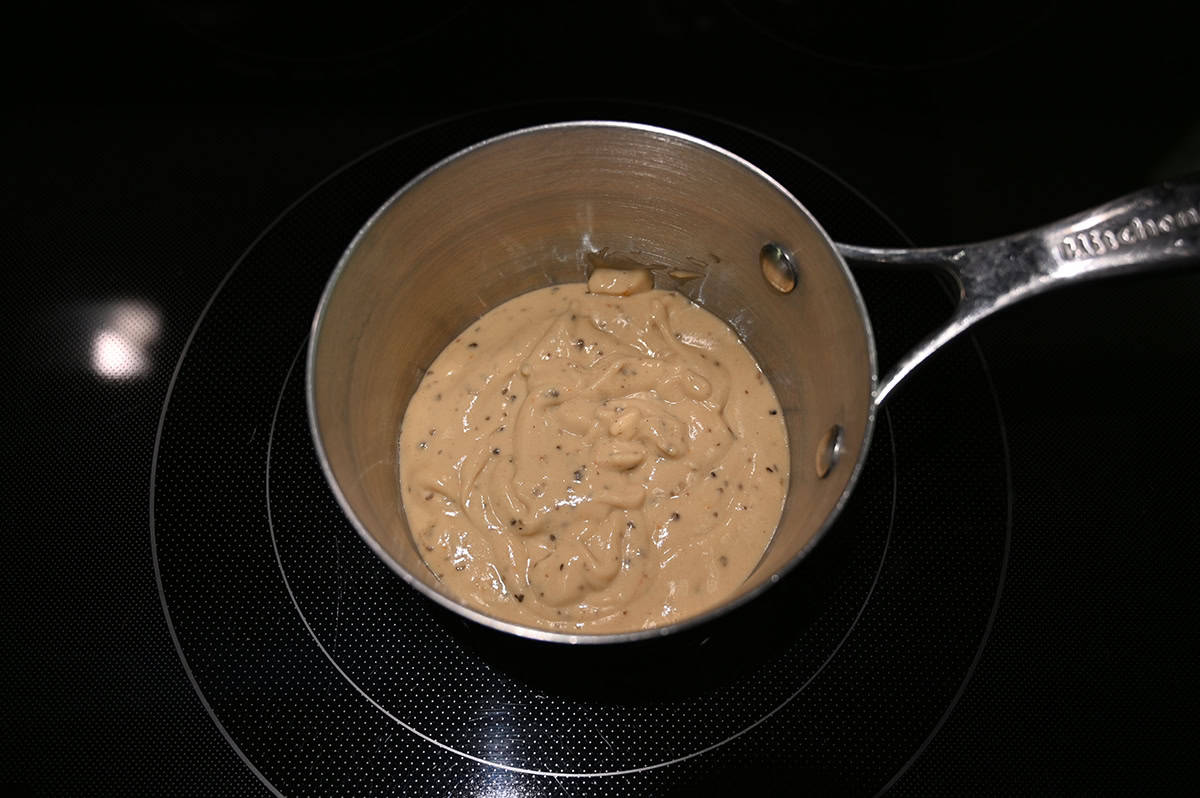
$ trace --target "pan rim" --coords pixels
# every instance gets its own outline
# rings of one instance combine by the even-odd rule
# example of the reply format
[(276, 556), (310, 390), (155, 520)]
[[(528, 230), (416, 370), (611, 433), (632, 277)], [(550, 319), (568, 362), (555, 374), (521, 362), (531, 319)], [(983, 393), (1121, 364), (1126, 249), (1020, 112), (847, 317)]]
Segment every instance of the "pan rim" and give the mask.
[[(460, 616), (491, 629), (526, 639), (547, 643), (577, 645), (606, 645), (656, 640), (706, 624), (752, 601), (794, 569), (824, 537), (843, 510), (857, 483), (870, 448), (877, 417), (878, 366), (874, 332), (861, 292), (835, 242), (812, 214), (788, 190), (761, 168), (732, 152), (697, 136), (655, 125), (611, 120), (581, 120), (541, 124), (512, 130), (480, 141), (438, 160), (403, 185), (370, 216), (347, 245), (325, 285), (312, 320), (305, 360), (305, 398), (310, 433), (323, 474), (343, 513), (369, 548), (398, 576), (429, 599)], [(329, 461), (317, 419), (315, 377), (317, 348), (331, 298), (354, 253), (370, 230), (403, 196), (448, 164), (475, 152), (514, 138), (553, 131), (610, 128), (638, 131), (687, 142), (728, 160), (766, 182), (796, 208), (825, 242), (853, 298), (866, 338), (870, 380), (863, 437), (850, 474), (834, 506), (804, 546), (758, 586), (701, 613), (661, 626), (629, 632), (609, 633), (563, 632), (522, 625), (496, 618), (457, 601), (425, 584), (389, 554), (360, 520), (343, 493)]]

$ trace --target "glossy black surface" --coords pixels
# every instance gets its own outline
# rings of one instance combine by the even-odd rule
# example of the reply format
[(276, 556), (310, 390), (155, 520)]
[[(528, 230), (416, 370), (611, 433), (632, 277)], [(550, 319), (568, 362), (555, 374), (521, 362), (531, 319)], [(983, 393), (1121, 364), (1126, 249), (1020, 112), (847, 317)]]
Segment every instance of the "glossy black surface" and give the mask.
[[(677, 126), (735, 150), (781, 179), (838, 238), (866, 244), (970, 240), (1033, 225), (1200, 165), (1200, 124), (1170, 93), (1190, 79), (1179, 25), (1160, 25), (1132, 73), (1074, 43), (1105, 32), (1111, 21), (1057, 5), (1031, 27), (1007, 22), (1000, 47), (917, 69), (924, 53), (891, 46), (843, 60), (781, 38), (797, 12), (788, 4), (646, 4), (590, 14), (549, 5), (514, 9), (454, 3), (412, 16), (373, 17), (347, 6), (331, 21), (298, 11), (248, 19), (223, 6), (194, 2), (11, 26), (12, 118), (4, 134), (5, 373), (10, 410), (3, 627), (4, 719), (0, 782), (37, 794), (255, 794), (640, 795), (742, 788), (869, 794), (1186, 791), (1196, 775), (1191, 749), (1197, 734), (1195, 453), (1200, 280), (1196, 272), (1116, 280), (1042, 298), (1000, 316), (929, 364), (889, 402), (861, 488), (837, 530), (794, 575), (745, 612), (664, 646), (596, 653), (519, 644), (465, 625), (404, 588), (352, 535), (323, 484), (307, 437), (296, 363), (322, 282), (353, 231), (407, 177), (460, 146), (513, 126), (565, 118), (615, 117)], [(860, 272), (884, 361), (895, 358), (949, 307), (932, 277)], [(668, 665), (686, 674), (660, 691), (656, 678)], [(764, 35), (763, 13), (783, 20)]]

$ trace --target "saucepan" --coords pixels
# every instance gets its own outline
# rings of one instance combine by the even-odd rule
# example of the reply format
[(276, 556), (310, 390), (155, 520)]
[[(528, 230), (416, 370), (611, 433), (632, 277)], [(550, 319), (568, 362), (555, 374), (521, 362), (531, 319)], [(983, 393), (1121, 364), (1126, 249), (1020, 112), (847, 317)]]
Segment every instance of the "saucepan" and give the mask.
[[(792, 569), (817, 545), (848, 501), (868, 452), (878, 407), (923, 360), (981, 319), (1019, 300), (1084, 279), (1193, 262), (1200, 256), (1200, 181), (1187, 179), (1152, 187), (1035, 230), (976, 244), (918, 249), (885, 249), (837, 244), (797, 199), (767, 173), (730, 152), (686, 134), (638, 124), (597, 121), (544, 125), (492, 138), (441, 161), (399, 190), (359, 231), (331, 276), (314, 319), (307, 364), (307, 399), (312, 435), (323, 471), (346, 516), (369, 547), (411, 586), (455, 613), (496, 630), (548, 642), (617, 643), (658, 637), (706, 622), (754, 598)], [(786, 504), (775, 535), (756, 569), (727, 601), (704, 614), (648, 630), (617, 634), (562, 633), (505, 622), (459, 602), (424, 564), (405, 521), (399, 492), (397, 439), (405, 408), (430, 363), (453, 337), (486, 311), (522, 293), (551, 284), (584, 280), (598, 259), (608, 265), (638, 265), (653, 269), (657, 286), (677, 290), (732, 325), (772, 382), (783, 409), (792, 459)], [(952, 318), (880, 378), (872, 327), (846, 259), (941, 268), (953, 278), (960, 300)]]

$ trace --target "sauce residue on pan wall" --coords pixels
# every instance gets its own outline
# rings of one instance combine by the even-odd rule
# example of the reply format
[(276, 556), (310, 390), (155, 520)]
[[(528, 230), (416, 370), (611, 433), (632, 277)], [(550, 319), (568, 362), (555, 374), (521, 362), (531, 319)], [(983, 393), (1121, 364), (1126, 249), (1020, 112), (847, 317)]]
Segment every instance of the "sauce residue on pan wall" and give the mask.
[(746, 347), (727, 324), (677, 293), (654, 289), (649, 271), (595, 269), (588, 282), (537, 289), (494, 308), (453, 340), (430, 366), (406, 411), (400, 435), (400, 478), (404, 508), (415, 541), (429, 567), (456, 597), (492, 616), (528, 626), (571, 632), (620, 632), (660, 626), (701, 612), (729, 598), (755, 567), (775, 531), (785, 500), (789, 467), (786, 429), (774, 391)]

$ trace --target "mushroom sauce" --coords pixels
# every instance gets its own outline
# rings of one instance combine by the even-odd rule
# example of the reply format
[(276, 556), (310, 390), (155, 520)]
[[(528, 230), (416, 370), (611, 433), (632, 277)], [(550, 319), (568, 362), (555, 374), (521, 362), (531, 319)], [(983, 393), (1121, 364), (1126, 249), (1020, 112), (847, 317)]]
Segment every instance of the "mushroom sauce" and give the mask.
[(748, 350), (729, 326), (678, 293), (655, 289), (648, 271), (595, 269), (588, 282), (537, 289), (494, 308), (453, 340), (430, 366), (405, 413), (400, 436), (400, 478), (404, 508), (415, 542), (429, 567), (457, 599), (492, 616), (524, 625), (562, 631), (615, 633), (659, 626), (703, 612), (731, 597), (759, 561), (780, 519), (790, 473), (786, 429), (775, 393)]

